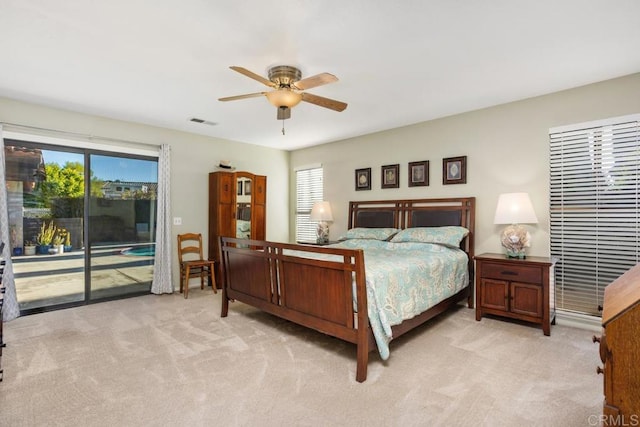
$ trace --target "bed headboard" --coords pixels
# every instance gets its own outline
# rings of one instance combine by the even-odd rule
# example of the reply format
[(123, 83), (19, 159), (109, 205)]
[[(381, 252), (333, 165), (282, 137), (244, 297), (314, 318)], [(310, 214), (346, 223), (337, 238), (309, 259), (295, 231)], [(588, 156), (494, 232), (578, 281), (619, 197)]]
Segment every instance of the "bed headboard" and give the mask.
[(475, 197), (462, 198), (419, 199), (401, 200), (369, 201), (351, 201), (349, 207), (348, 228), (360, 227), (381, 228), (385, 227), (404, 228), (416, 227), (457, 225), (467, 227), (471, 232), (474, 225), (475, 203)]
[(389, 227), (398, 228), (452, 226), (463, 226), (471, 232), (462, 244), (462, 248), (469, 254), (472, 260), (474, 246), (473, 239), (475, 223), (475, 196), (466, 198), (413, 199), (407, 200), (361, 201), (352, 201), (349, 205), (349, 213), (348, 228), (362, 227), (375, 228), (385, 228)]
[(388, 208), (384, 207), (374, 208), (364, 207), (359, 205), (354, 205), (355, 202), (351, 202), (350, 209), (349, 228), (352, 228), (351, 223), (353, 219), (353, 227), (382, 228), (400, 228), (399, 225), (401, 214), (400, 210), (396, 207)]

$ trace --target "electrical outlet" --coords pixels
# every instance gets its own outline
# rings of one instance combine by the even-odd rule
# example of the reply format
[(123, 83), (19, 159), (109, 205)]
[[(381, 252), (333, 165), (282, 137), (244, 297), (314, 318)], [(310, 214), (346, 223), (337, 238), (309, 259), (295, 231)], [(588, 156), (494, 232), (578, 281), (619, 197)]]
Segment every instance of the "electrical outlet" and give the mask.
[(182, 218), (180, 217), (174, 217), (173, 220), (173, 225), (182, 225)]

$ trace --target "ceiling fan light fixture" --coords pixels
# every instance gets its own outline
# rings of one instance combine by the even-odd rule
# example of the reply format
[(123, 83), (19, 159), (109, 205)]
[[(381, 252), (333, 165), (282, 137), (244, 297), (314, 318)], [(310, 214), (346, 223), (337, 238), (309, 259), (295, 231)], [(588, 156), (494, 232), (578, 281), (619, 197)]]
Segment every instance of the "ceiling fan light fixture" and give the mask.
[(338, 81), (337, 77), (329, 73), (322, 73), (303, 79), (300, 69), (286, 65), (280, 65), (269, 68), (268, 79), (245, 68), (238, 66), (230, 66), (232, 70), (274, 89), (269, 92), (258, 92), (241, 95), (219, 98), (219, 101), (231, 101), (264, 96), (268, 99), (269, 103), (277, 108), (277, 119), (283, 121), (282, 132), (284, 136), (284, 120), (291, 118), (291, 109), (296, 106), (302, 101), (318, 106), (340, 112), (347, 107), (346, 103), (305, 92), (308, 89), (332, 83)]
[(302, 95), (287, 88), (279, 88), (279, 89), (266, 93), (266, 97), (271, 104), (276, 107), (286, 107), (291, 108), (299, 104), (302, 99)]

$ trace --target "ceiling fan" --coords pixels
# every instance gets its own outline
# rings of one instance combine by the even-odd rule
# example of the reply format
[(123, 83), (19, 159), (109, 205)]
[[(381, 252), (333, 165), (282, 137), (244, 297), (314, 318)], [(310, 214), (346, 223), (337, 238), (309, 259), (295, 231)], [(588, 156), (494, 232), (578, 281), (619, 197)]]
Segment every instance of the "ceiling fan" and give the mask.
[(303, 91), (315, 87), (335, 82), (339, 78), (329, 73), (322, 73), (303, 79), (301, 72), (298, 68), (286, 65), (279, 65), (269, 68), (268, 73), (268, 79), (239, 66), (230, 66), (231, 69), (274, 89), (267, 92), (258, 92), (249, 94), (219, 98), (219, 101), (231, 101), (262, 96), (266, 96), (269, 102), (277, 108), (277, 120), (283, 120), (291, 118), (291, 109), (302, 101), (340, 112), (347, 108), (347, 103), (311, 94)]

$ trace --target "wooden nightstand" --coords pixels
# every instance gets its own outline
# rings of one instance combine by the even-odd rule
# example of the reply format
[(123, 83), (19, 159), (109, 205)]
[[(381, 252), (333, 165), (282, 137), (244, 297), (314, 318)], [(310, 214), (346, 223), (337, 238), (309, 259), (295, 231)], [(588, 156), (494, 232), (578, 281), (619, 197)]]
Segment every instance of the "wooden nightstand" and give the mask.
[(555, 287), (549, 285), (553, 280), (553, 269), (554, 263), (549, 257), (539, 257), (531, 256), (524, 259), (508, 258), (504, 255), (487, 253), (475, 256), (476, 266), (476, 320), (480, 321), (483, 315), (488, 314), (506, 317), (534, 323), (541, 325), (545, 335), (550, 335), (550, 323), (555, 324)]

